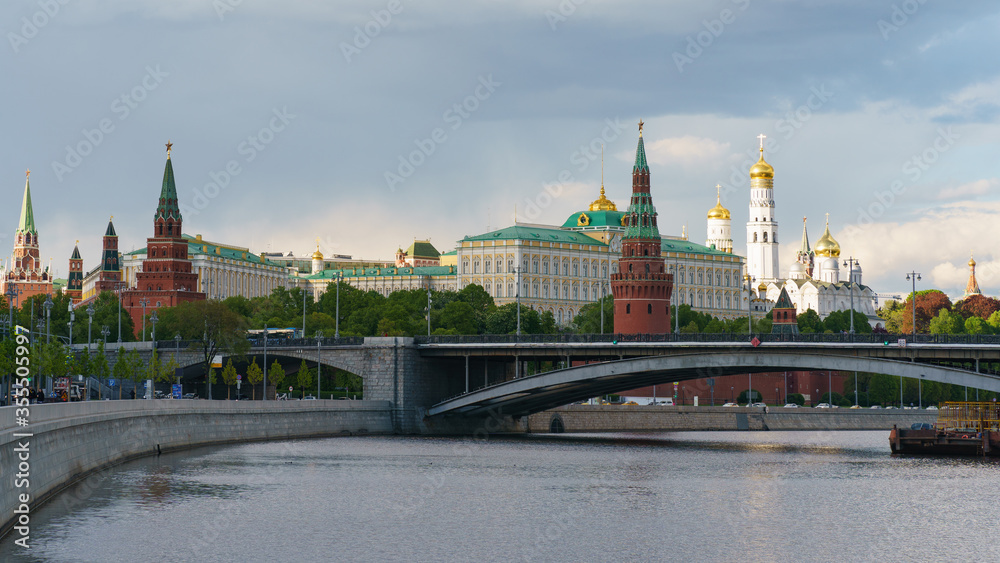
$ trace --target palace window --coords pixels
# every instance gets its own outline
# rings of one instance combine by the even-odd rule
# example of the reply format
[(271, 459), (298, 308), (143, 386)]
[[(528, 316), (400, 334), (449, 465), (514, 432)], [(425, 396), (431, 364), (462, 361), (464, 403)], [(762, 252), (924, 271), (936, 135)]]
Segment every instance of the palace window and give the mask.
[(572, 274), (574, 277), (579, 275), (579, 268), (578, 264), (574, 263), (572, 267)]
[(491, 267), (491, 263), (489, 260), (485, 260), (483, 264), (484, 268), (484, 273), (489, 275)]
[(539, 263), (537, 259), (533, 261), (532, 265), (532, 269), (535, 274), (539, 273)]
[(549, 274), (549, 264), (548, 260), (545, 260), (542, 262), (543, 274)]

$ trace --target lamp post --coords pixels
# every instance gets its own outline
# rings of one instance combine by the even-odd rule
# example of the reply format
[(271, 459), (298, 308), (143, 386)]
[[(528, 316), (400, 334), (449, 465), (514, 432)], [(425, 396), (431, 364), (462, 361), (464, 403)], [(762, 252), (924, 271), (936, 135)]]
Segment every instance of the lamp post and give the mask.
[(91, 344), (91, 337), (93, 316), (95, 312), (92, 304), (89, 304), (86, 311), (89, 317), (88, 324), (88, 353), (90, 352)]
[(143, 298), (139, 300), (139, 304), (142, 309), (142, 342), (145, 342), (145, 311), (147, 306), (149, 302), (147, 298)]
[(319, 399), (320, 397), (320, 384), (321, 362), (321, 341), (323, 337), (323, 333), (322, 330), (318, 330), (315, 335), (317, 343), (317, 391), (316, 398)]
[(263, 378), (263, 396), (262, 401), (266, 401), (267, 375), (267, 351), (268, 329), (266, 324), (263, 329), (264, 343), (264, 355)]
[[(177, 357), (179, 353), (179, 346), (181, 339), (181, 335), (178, 333), (176, 333), (174, 338), (175, 342), (175, 364), (177, 361)], [(180, 384), (180, 376), (177, 376), (177, 383)]]
[(339, 339), (339, 290), (341, 282), (343, 275), (343, 271), (338, 271), (337, 276), (336, 301), (336, 308), (335, 312), (336, 316), (335, 321), (335, 339)]
[(73, 324), (75, 320), (75, 313), (73, 305), (72, 300), (70, 300), (68, 305), (69, 315), (70, 317), (68, 322), (69, 332), (69, 345), (72, 349), (73, 341)]
[(13, 316), (14, 299), (15, 301), (23, 291), (13, 283), (8, 283), (7, 289), (5, 293), (5, 296), (7, 300), (9, 309), (8, 326), (8, 336), (13, 337), (14, 314)]
[[(906, 275), (906, 281), (912, 281), (911, 305), (912, 313), (912, 334), (915, 341), (916, 329), (916, 305), (915, 282), (921, 280), (921, 274), (914, 271), (912, 271)], [(901, 400), (901, 406), (902, 404), (902, 398)]]
[(748, 331), (752, 337), (753, 330), (752, 327), (752, 312), (751, 307), (753, 298), (752, 285), (756, 280), (753, 276), (747, 274), (743, 276), (746, 283), (746, 288), (748, 293), (747, 297), (748, 303)]
[(49, 294), (43, 304), (46, 314), (46, 345), (50, 342), (51, 333), (50, 329), (51, 313), (51, 309), (53, 306), (53, 302)]
[(156, 340), (155, 336), (156, 324), (159, 321), (157, 311), (154, 310), (150, 318), (152, 325), (152, 347), (155, 352), (156, 348)]
[[(101, 330), (100, 332), (103, 338), (103, 343), (107, 343), (107, 337), (110, 333), (110, 329), (107, 325), (103, 325)], [(105, 381), (101, 381), (102, 386), (104, 382)]]
[(842, 263), (845, 267), (849, 267), (849, 275), (848, 282), (850, 290), (850, 301), (851, 305), (850, 320), (850, 328), (849, 333), (853, 335), (855, 333), (854, 320), (854, 287), (853, 274), (857, 260), (852, 257), (850, 257)]
[(432, 301), (431, 294), (430, 282), (430, 278), (428, 275), (427, 294), (426, 321), (427, 321), (427, 336), (429, 337), (431, 334), (431, 305)]
[(118, 341), (119, 346), (122, 342), (121, 311), (122, 308), (121, 303), (123, 286), (124, 282), (116, 282), (116, 292), (118, 299)]
[[(306, 338), (306, 289), (305, 286), (302, 290), (303, 298), (303, 321), (302, 338)], [(265, 395), (266, 393), (266, 386), (265, 388)]]
[(521, 285), (520, 278), (522, 270), (522, 267), (518, 266), (515, 269), (517, 283), (515, 292), (517, 312), (516, 323), (516, 336), (520, 338), (521, 332), (521, 326), (520, 293)]
[(675, 251), (674, 262), (674, 292), (675, 300), (674, 305), (675, 313), (675, 328), (674, 332), (675, 334), (679, 333), (679, 302), (676, 298), (679, 294), (680, 291), (678, 286), (679, 284), (678, 277), (679, 273), (678, 266), (677, 254)]

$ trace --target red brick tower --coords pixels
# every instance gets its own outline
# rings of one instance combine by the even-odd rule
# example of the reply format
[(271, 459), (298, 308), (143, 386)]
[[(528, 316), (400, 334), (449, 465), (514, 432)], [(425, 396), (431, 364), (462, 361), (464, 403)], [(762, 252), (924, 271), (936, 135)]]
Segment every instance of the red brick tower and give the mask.
[(120, 258), (118, 248), (118, 238), (113, 225), (113, 216), (109, 219), (109, 223), (102, 241), (102, 259), (98, 279), (95, 284), (96, 289), (98, 294), (103, 291), (115, 291), (121, 288), (121, 281)]
[(772, 333), (794, 334), (798, 334), (796, 308), (792, 303), (785, 288), (783, 286), (778, 299), (772, 310)]
[(68, 297), (74, 302), (79, 302), (82, 297), (83, 267), (83, 261), (78, 248), (78, 241), (76, 241), (76, 245), (69, 261), (69, 271), (67, 284), (65, 292)]
[(170, 154), (172, 144), (167, 142), (167, 158), (158, 206), (154, 218), (154, 236), (147, 239), (147, 255), (143, 261), (141, 273), (136, 274), (136, 287), (123, 294), (123, 305), (127, 308), (137, 330), (141, 330), (143, 311), (142, 300), (146, 302), (145, 315), (161, 307), (171, 307), (187, 301), (205, 300), (205, 294), (197, 291), (198, 275), (192, 272), (192, 265), (188, 257), (188, 242), (182, 238), (182, 219), (179, 207)]
[(665, 273), (663, 260), (661, 256), (661, 239), (657, 224), (657, 215), (650, 193), (650, 174), (646, 159), (642, 134), (643, 122), (639, 121), (639, 137), (633, 173), (633, 191), (625, 219), (626, 232), (622, 241), (622, 254), (619, 260), (617, 273), (612, 274), (611, 281), (615, 310), (614, 327), (615, 333), (630, 334), (662, 334), (670, 332), (670, 301), (673, 283), (673, 275)]

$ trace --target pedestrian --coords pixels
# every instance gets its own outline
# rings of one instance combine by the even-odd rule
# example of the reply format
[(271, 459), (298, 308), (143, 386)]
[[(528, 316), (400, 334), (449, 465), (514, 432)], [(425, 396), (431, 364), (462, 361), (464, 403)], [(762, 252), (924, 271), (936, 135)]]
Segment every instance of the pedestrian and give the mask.
[(135, 390), (134, 388), (130, 390), (130, 399), (132, 399), (134, 400), (136, 396)]

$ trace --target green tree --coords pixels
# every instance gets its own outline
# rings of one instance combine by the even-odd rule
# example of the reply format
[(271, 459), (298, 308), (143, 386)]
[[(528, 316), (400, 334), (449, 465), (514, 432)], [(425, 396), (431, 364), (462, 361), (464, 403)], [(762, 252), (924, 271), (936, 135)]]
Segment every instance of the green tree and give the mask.
[(965, 325), (964, 320), (958, 313), (953, 313), (945, 307), (938, 311), (938, 315), (931, 319), (929, 325), (929, 332), (932, 334), (961, 334), (964, 330)]
[(469, 303), (462, 301), (452, 301), (444, 306), (444, 308), (438, 312), (436, 316), (432, 315), (432, 325), (447, 331), (454, 331), (453, 334), (470, 335), (477, 334), (478, 330), (476, 324), (474, 311), (472, 307)]
[(868, 394), (870, 403), (875, 404), (880, 404), (884, 406), (898, 403), (899, 396), (899, 377), (882, 374), (873, 374), (869, 380), (868, 389)]
[(796, 316), (797, 323), (800, 333), (812, 333), (823, 332), (825, 329), (824, 324), (815, 310), (809, 308), (804, 312)]
[(129, 370), (128, 361), (126, 355), (121, 349), (116, 352), (116, 357), (114, 365), (112, 369), (112, 376), (116, 381), (119, 391), (118, 398), (122, 399), (122, 392), (123, 382), (129, 378)]
[(255, 386), (263, 381), (263, 372), (256, 362), (256, 358), (253, 359), (247, 370), (247, 381), (252, 387), (252, 399), (255, 400)]
[[(98, 344), (97, 352), (90, 363), (91, 370), (91, 374), (103, 384), (107, 380), (111, 373), (105, 352), (103, 341)], [(99, 386), (99, 398), (103, 400), (103, 388)]]
[(992, 333), (991, 326), (984, 320), (980, 317), (976, 316), (971, 316), (965, 320), (964, 327), (964, 332), (968, 334), (988, 334)]
[[(571, 327), (575, 332), (585, 334), (591, 334), (608, 333), (613, 332), (614, 322), (614, 307), (613, 296), (609, 295), (596, 302), (588, 304), (583, 306), (572, 322)], [(602, 318), (601, 314), (602, 308), (604, 313), (603, 319), (604, 323), (603, 328), (601, 324)]]
[(274, 385), (276, 389), (280, 388), (286, 377), (285, 371), (279, 361), (275, 359), (268, 372), (268, 383)]
[[(184, 339), (194, 342), (193, 347), (200, 351), (203, 359), (204, 370), (207, 376), (213, 358), (220, 354), (241, 357), (249, 350), (250, 345), (245, 335), (246, 319), (218, 300), (203, 300), (184, 302), (175, 307), (159, 309), (160, 327), (165, 334), (180, 334)], [(210, 397), (210, 390), (206, 395)]]
[(227, 400), (231, 398), (231, 386), (235, 385), (237, 381), (237, 370), (233, 364), (232, 357), (227, 359), (227, 363), (223, 369), (221, 374), (223, 382), (227, 387)]
[(303, 359), (299, 367), (297, 375), (297, 383), (300, 388), (303, 398), (305, 395), (305, 390), (313, 381), (313, 377), (311, 371), (308, 367), (306, 360)]

